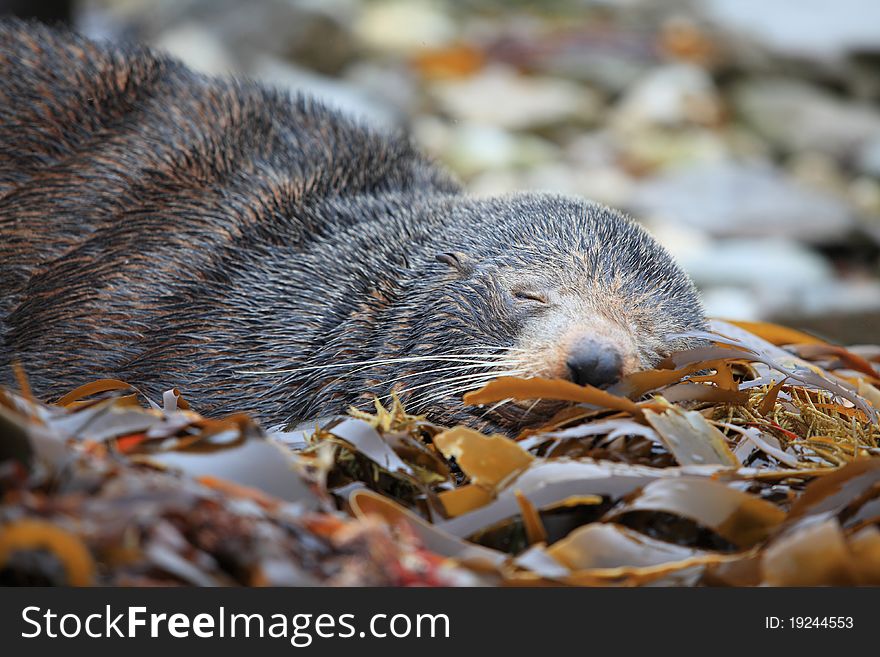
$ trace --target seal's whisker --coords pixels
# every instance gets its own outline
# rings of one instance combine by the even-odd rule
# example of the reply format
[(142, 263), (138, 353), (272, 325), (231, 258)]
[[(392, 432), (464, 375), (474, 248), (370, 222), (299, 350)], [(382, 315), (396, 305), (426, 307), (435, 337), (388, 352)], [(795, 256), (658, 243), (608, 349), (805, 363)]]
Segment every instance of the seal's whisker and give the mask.
[[(526, 370), (512, 370), (506, 372), (483, 374), (483, 378), (478, 378), (475, 380), (470, 380), (466, 385), (449, 388), (448, 386), (438, 394), (427, 397), (420, 395), (410, 399), (408, 403), (415, 408), (421, 408), (436, 401), (473, 390), (477, 390), (490, 381), (500, 376), (518, 376), (526, 373)], [(411, 389), (423, 388), (431, 384), (426, 384), (421, 386), (417, 386)], [(466, 377), (457, 377), (459, 383)], [(456, 379), (448, 379), (450, 384)]]
[(492, 358), (496, 354), (467, 354), (445, 355), (435, 356), (420, 356), (386, 359), (378, 359), (363, 361), (343, 363), (334, 363), (323, 365), (307, 366), (295, 368), (272, 370), (236, 370), (235, 374), (248, 375), (290, 374), (304, 372), (312, 372), (320, 370), (336, 369), (348, 367), (371, 367), (377, 365), (430, 361), (444, 361), (468, 363), (473, 362), (466, 359), (485, 358)]
[[(499, 368), (506, 369), (521, 365), (514, 361), (482, 361), (474, 364), (458, 365), (427, 370), (416, 370), (379, 383), (371, 384), (361, 387), (357, 392), (361, 394), (372, 390), (383, 393), (391, 388), (393, 384), (407, 378), (418, 377), (429, 377), (440, 372), (465, 372), (469, 370), (492, 368), (489, 372)], [(342, 374), (325, 385), (332, 385), (345, 379), (351, 377), (367, 368), (361, 368)], [(401, 393), (406, 392), (402, 389)], [(390, 396), (390, 394), (382, 398)]]
[[(488, 381), (501, 376), (511, 376), (516, 374), (513, 374), (524, 370), (509, 370), (498, 372), (482, 372), (452, 377), (439, 381), (433, 381), (408, 388), (405, 388), (397, 392), (398, 395), (406, 395), (411, 393), (416, 390), (427, 388), (427, 387), (442, 388), (448, 384), (461, 382), (467, 380), (483, 380)], [(385, 396), (390, 397), (390, 394)]]
[(523, 416), (524, 419), (529, 416), (541, 400), (540, 397), (539, 399), (535, 399), (531, 405), (528, 408)]
[(478, 419), (481, 420), (491, 413), (495, 411), (502, 406), (511, 402), (515, 399), (513, 398), (507, 398), (496, 403), (486, 410), (480, 415)]
[[(430, 376), (437, 372), (444, 372), (483, 368), (490, 368), (486, 371), (521, 366), (520, 359), (508, 354), (493, 355), (486, 357), (481, 354), (468, 359), (445, 360), (437, 361), (433, 357), (424, 359), (424, 361), (414, 361), (414, 366), (426, 361), (432, 365), (451, 365), (424, 370), (415, 368), (406, 368), (400, 376), (371, 385), (372, 388), (388, 387), (399, 380), (415, 376)], [(347, 378), (375, 366), (371, 363), (341, 374), (339, 379), (334, 379), (334, 383), (342, 378)]]
[[(425, 377), (431, 376), (441, 372), (463, 371), (485, 367), (500, 368), (507, 368), (521, 366), (523, 365), (517, 361), (509, 359), (500, 361), (483, 361), (479, 363), (464, 365), (458, 365), (427, 370), (413, 371), (379, 383), (369, 387), (381, 389), (387, 388), (395, 383), (405, 379), (418, 376)], [(490, 371), (494, 372), (494, 369)]]
[(475, 349), (492, 351), (490, 350), (513, 352), (525, 352), (529, 350), (521, 348), (515, 347), (511, 347), (492, 345), (480, 345), (473, 348)]

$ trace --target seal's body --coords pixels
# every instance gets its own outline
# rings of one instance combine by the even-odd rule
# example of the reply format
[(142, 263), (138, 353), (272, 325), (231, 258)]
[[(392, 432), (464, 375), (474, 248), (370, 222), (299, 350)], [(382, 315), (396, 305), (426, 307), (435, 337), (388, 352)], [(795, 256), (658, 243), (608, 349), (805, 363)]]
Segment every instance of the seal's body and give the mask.
[[(658, 244), (632, 222), (611, 210), (576, 199), (534, 194), (481, 200), (465, 197), (456, 181), (416, 152), (405, 137), (378, 134), (305, 98), (288, 96), (253, 83), (207, 78), (145, 48), (99, 45), (78, 36), (32, 24), (0, 22), (0, 383), (11, 383), (11, 361), (20, 360), (38, 396), (53, 396), (100, 377), (121, 378), (155, 395), (173, 386), (206, 415), (247, 409), (270, 423), (312, 418), (396, 389), (412, 407), (444, 422), (472, 419), (457, 398), (498, 374), (562, 376), (599, 386), (656, 361), (659, 355), (680, 344), (672, 335), (704, 325), (693, 285)], [(483, 416), (485, 421), (505, 427), (531, 421), (527, 408), (509, 403)]]

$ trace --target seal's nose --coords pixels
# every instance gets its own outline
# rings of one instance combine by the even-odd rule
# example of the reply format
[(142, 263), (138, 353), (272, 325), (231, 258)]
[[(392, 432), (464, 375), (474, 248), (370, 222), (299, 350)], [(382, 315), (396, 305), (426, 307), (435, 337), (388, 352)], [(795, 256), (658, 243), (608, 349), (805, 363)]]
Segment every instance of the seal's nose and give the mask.
[(598, 387), (607, 386), (615, 382), (622, 376), (622, 358), (616, 350), (608, 345), (589, 339), (582, 339), (573, 345), (566, 363), (571, 380), (580, 385), (590, 385)]

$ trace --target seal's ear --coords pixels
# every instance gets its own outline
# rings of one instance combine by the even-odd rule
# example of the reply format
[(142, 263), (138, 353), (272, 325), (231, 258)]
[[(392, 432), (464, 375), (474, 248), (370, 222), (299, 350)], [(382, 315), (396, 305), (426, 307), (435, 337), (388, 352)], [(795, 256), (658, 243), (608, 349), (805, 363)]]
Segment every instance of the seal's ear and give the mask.
[(470, 276), (476, 268), (476, 263), (467, 255), (461, 252), (444, 252), (436, 255), (436, 260), (454, 268), (459, 274), (463, 278)]

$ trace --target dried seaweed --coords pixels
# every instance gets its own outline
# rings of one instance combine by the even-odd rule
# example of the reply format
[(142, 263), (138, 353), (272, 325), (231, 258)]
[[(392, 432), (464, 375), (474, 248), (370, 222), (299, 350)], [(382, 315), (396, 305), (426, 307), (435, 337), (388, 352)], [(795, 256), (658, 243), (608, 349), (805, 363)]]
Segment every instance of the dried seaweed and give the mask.
[(880, 426), (877, 421), (880, 350), (848, 349), (782, 326), (715, 321), (699, 347), (670, 355), (657, 369), (631, 375), (606, 391), (548, 379), (500, 378), (465, 396), (463, 404), (486, 405), (506, 399), (563, 401), (570, 404), (545, 425), (515, 436), (485, 435), (470, 427), (440, 427), (408, 413), (397, 399), (371, 413), (360, 411), (268, 436), (244, 414), (209, 420), (189, 409), (179, 391), (168, 391), (159, 406), (122, 381), (102, 380), (78, 389), (51, 406), (32, 400), (22, 372), (22, 391), (0, 391), (0, 580), (13, 583), (73, 583), (276, 584), (314, 582), (337, 584), (680, 585), (880, 585)]

